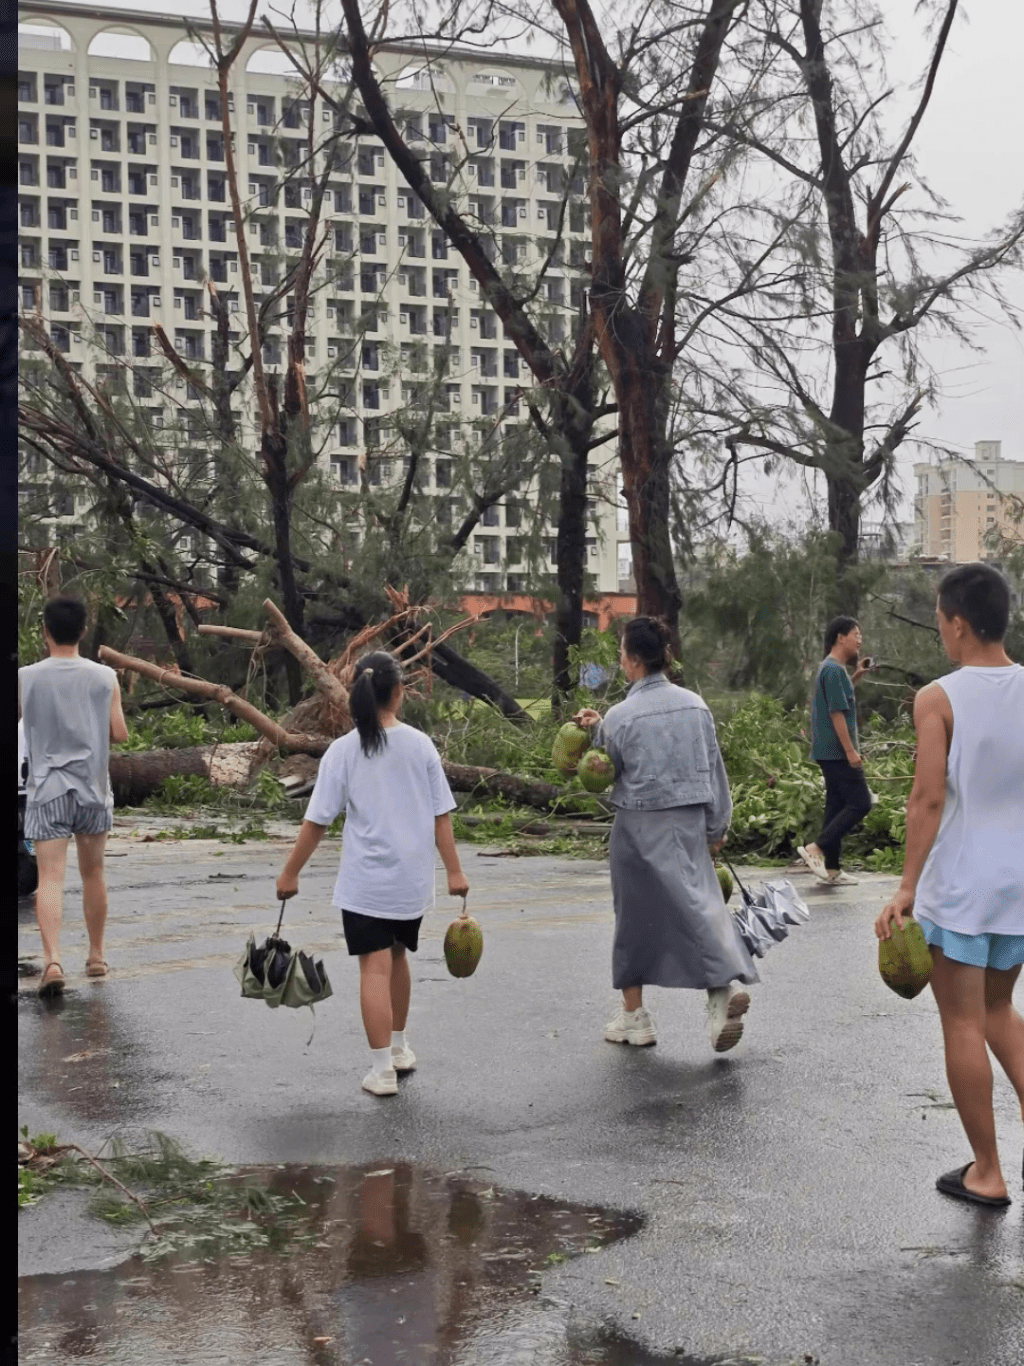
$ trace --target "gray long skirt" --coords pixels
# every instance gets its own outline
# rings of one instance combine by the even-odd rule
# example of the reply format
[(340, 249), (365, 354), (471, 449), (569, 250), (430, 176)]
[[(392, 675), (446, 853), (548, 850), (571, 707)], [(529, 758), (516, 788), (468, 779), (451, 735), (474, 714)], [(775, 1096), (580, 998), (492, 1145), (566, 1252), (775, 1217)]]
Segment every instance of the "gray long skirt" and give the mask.
[(707, 844), (705, 813), (703, 804), (659, 810), (616, 810), (609, 846), (611, 878), (615, 917), (612, 970), (615, 989), (648, 985), (701, 989), (723, 987), (736, 979), (748, 984), (761, 980), (723, 899)]

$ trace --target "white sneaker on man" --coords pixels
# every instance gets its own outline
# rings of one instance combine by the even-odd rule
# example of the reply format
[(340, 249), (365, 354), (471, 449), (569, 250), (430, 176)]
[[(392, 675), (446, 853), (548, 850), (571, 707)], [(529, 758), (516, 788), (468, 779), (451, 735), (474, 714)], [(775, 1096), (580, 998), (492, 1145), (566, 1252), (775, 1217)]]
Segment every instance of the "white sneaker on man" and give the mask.
[(416, 1066), (416, 1056), (411, 1049), (406, 1045), (401, 1047), (391, 1046), (392, 1067), (398, 1074), (414, 1070)]
[(739, 982), (733, 982), (728, 987), (709, 989), (707, 1007), (710, 1043), (715, 1052), (723, 1052), (733, 1048), (741, 1039), (744, 1028), (742, 1017), (748, 1010), (750, 1002), (749, 992)]
[(642, 1006), (633, 1012), (627, 1012), (621, 1005), (614, 1017), (605, 1027), (604, 1035), (605, 1041), (641, 1046), (656, 1045), (657, 1035), (655, 1024), (651, 1016)]
[(812, 851), (804, 846), (798, 846), (797, 851), (798, 855), (811, 872), (815, 873), (820, 878), (826, 875), (824, 857), (819, 850)]
[(372, 1068), (362, 1082), (362, 1088), (374, 1095), (379, 1096), (395, 1095), (398, 1091), (396, 1072), (393, 1067), (380, 1071)]

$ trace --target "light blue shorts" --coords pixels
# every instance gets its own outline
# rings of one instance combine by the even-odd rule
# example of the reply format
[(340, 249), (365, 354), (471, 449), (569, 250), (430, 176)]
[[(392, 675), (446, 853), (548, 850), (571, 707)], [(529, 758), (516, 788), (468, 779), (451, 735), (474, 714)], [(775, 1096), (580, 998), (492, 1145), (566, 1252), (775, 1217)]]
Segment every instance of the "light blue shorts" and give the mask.
[(1024, 935), (1012, 935), (993, 933), (970, 935), (941, 928), (923, 916), (917, 916), (918, 920), (927, 943), (940, 949), (945, 957), (957, 962), (981, 968), (991, 968), (1005, 971), (1024, 963)]

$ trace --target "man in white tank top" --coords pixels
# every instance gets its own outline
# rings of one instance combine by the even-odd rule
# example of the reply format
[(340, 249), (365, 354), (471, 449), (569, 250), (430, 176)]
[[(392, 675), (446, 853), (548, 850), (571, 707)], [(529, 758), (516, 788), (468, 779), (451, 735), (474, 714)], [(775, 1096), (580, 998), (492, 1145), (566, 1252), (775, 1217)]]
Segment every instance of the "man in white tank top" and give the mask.
[(1003, 648), (1011, 604), (1007, 582), (994, 567), (979, 562), (950, 570), (939, 585), (936, 619), (943, 648), (959, 669), (918, 691), (913, 715), (918, 740), (914, 784), (907, 806), (906, 856), (900, 886), (874, 923), (877, 936), (883, 939), (910, 914), (917, 917), (933, 956), (931, 983), (943, 1028), (947, 1079), (973, 1154), (973, 1161), (938, 1178), (937, 1188), (948, 1195), (995, 1209), (1010, 1204), (999, 1161), (992, 1101), (991, 1051), (1014, 1087), (1024, 1116), (1024, 1022), (1012, 1003), (1012, 992), (1024, 961), (1024, 667), (1011, 661)]
[(68, 842), (74, 837), (83, 891), (83, 909), (89, 941), (85, 972), (91, 977), (105, 977), (108, 968), (102, 953), (107, 904), (103, 862), (107, 833), (111, 828), (113, 803), (108, 774), (109, 744), (127, 739), (117, 677), (112, 669), (81, 657), (78, 648), (86, 626), (86, 608), (73, 597), (52, 598), (44, 607), (43, 630), (49, 657), (19, 669), (19, 713), (23, 719), (28, 758), (25, 837), (34, 840), (38, 867), (36, 910), (43, 948), (44, 970), (38, 993), (45, 998), (63, 994), (65, 979), (58, 952)]

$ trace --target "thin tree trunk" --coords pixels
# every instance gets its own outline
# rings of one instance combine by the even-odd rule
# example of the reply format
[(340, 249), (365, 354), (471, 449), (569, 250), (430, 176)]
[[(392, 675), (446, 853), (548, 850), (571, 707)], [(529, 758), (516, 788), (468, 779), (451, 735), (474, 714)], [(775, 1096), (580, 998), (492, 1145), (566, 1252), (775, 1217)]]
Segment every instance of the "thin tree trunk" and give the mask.
[(556, 548), (558, 595), (556, 606), (553, 651), (553, 673), (552, 706), (557, 715), (576, 686), (570, 663), (570, 649), (581, 641), (586, 553), (586, 524), (588, 453), (585, 443), (582, 449), (562, 461)]
[[(262, 446), (266, 483), (270, 494), (278, 577), (285, 616), (292, 629), (301, 637), (304, 627), (304, 603), (296, 581), (291, 552), (291, 522), (292, 492), (289, 486), (286, 439), (276, 431), (263, 433)], [(285, 664), (290, 706), (296, 706), (301, 697), (301, 671), (294, 658), (286, 657)]]

